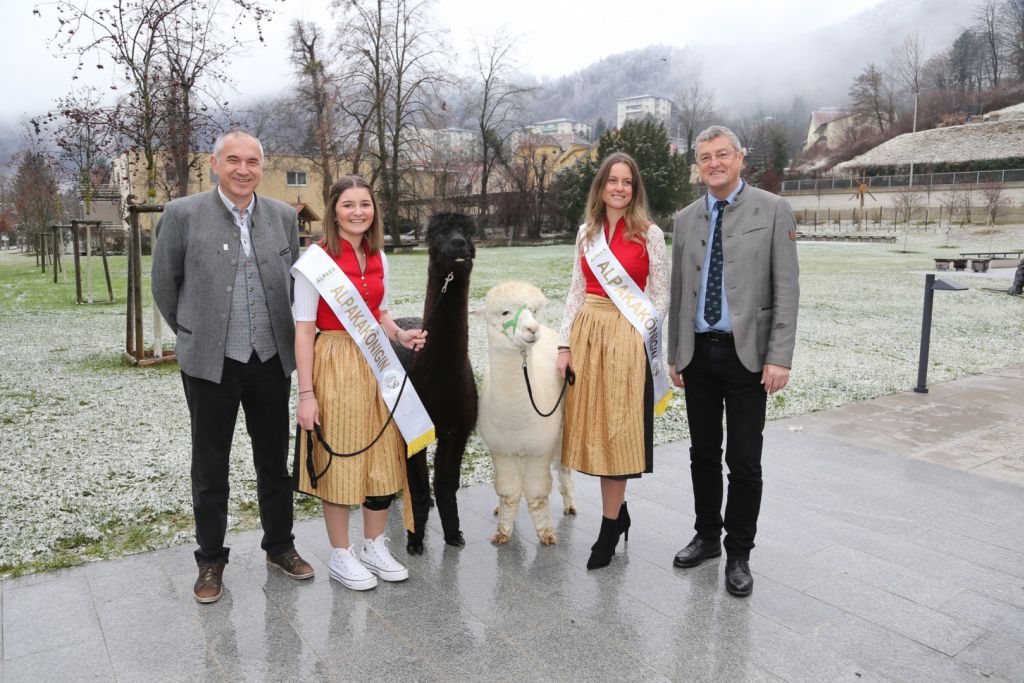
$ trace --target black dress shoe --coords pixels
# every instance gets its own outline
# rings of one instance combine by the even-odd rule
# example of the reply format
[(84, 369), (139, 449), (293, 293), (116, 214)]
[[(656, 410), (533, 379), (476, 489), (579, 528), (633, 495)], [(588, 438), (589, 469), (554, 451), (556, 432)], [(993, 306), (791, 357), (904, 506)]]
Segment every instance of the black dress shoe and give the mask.
[(686, 547), (678, 552), (675, 557), (673, 562), (674, 566), (684, 568), (696, 567), (707, 559), (715, 558), (721, 556), (721, 544), (719, 540), (704, 540), (697, 534)]
[(725, 575), (727, 591), (734, 596), (743, 597), (750, 595), (753, 587), (753, 581), (747, 560), (728, 559), (726, 563)]

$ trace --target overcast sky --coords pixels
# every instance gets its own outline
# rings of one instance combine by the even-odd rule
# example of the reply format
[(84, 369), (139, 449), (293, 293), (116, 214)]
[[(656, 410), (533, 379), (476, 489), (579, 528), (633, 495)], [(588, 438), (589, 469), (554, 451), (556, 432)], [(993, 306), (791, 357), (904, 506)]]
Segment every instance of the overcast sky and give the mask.
[[(517, 56), (523, 71), (542, 77), (554, 77), (571, 73), (605, 56), (657, 43), (681, 46), (688, 44), (733, 45), (802, 33), (840, 21), (881, 3), (881, 0), (848, 0), (844, 2), (824, 2), (820, 0), (777, 0), (770, 2), (723, 0), (702, 3), (677, 0), (636, 0), (612, 2), (573, 0), (519, 0), (510, 3), (491, 0), (436, 0), (435, 15), (439, 27), (447, 30), (452, 53), (467, 62), (475, 38), (503, 30), (518, 38)], [(47, 45), (56, 25), (53, 10), (42, 5), (43, 18), (32, 15), (33, 0), (0, 0), (0, 52), (4, 66), (4, 96), (0, 100), (0, 123), (11, 124), (22, 118), (44, 112), (72, 86), (71, 75), (74, 62), (53, 57), (53, 49)], [(294, 77), (287, 59), (287, 37), (290, 20), (299, 18), (331, 24), (327, 0), (286, 0), (276, 18), (266, 27), (266, 47), (255, 44), (237, 57), (231, 72), (239, 87), (233, 101), (244, 101), (278, 92)], [(716, 47), (703, 56), (705, 65), (713, 65), (718, 51)], [(103, 0), (83, 0), (95, 5)]]

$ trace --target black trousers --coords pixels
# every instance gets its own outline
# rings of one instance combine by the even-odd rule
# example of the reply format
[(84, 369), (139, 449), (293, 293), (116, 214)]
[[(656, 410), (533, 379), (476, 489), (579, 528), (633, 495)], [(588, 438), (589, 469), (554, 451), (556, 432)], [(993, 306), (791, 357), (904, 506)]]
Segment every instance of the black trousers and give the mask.
[[(732, 341), (714, 341), (697, 334), (693, 359), (683, 371), (688, 422), (691, 436), (690, 458), (696, 520), (695, 531), (703, 538), (718, 539), (724, 526), (726, 534), (723, 544), (730, 559), (748, 559), (753, 547), (762, 494), (761, 457), (766, 406), (766, 392), (760, 383), (761, 373), (748, 371), (739, 361)], [(725, 461), (728, 468), (728, 491), (724, 520), (722, 516), (723, 481), (722, 477), (723, 407), (726, 419), (726, 436)]]
[(183, 387), (191, 418), (192, 446), (191, 474), (193, 503), (198, 549), (194, 554), (199, 565), (228, 560), (229, 549), (224, 546), (227, 521), (229, 486), (229, 457), (239, 406), (244, 409), (247, 431), (251, 438), (260, 516), (264, 534), (261, 545), (269, 553), (276, 554), (294, 547), (292, 531), (293, 515), (291, 478), (287, 469), (290, 417), (289, 404), (291, 377), (285, 375), (278, 355), (262, 363), (254, 352), (247, 364), (225, 358), (221, 383), (215, 383), (182, 373)]

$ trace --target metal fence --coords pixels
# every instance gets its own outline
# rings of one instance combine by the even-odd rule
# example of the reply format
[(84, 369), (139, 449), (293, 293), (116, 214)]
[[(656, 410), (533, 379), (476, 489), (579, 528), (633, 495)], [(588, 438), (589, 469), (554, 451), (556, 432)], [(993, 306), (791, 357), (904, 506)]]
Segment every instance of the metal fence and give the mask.
[[(972, 184), (1024, 183), (1024, 168), (1023, 169), (1003, 170), (913, 174), (913, 187), (921, 187)], [(859, 184), (860, 178), (830, 178), (782, 181), (781, 192), (792, 192), (853, 189)], [(869, 188), (893, 187), (906, 187), (910, 185), (910, 174), (903, 175), (875, 176), (865, 178)]]

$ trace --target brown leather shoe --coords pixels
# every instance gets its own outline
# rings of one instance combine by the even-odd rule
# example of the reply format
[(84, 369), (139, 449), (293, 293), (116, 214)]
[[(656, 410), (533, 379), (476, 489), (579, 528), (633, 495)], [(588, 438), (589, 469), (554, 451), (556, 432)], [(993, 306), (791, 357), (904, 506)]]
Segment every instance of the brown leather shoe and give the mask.
[(314, 571), (311, 565), (301, 558), (295, 549), (293, 548), (276, 555), (268, 554), (266, 560), (269, 565), (282, 571), (291, 578), (298, 580), (308, 579), (314, 577)]
[(195, 599), (200, 603), (212, 603), (218, 601), (222, 594), (222, 577), (225, 566), (224, 561), (212, 564), (202, 565), (199, 568), (199, 574), (193, 589)]

